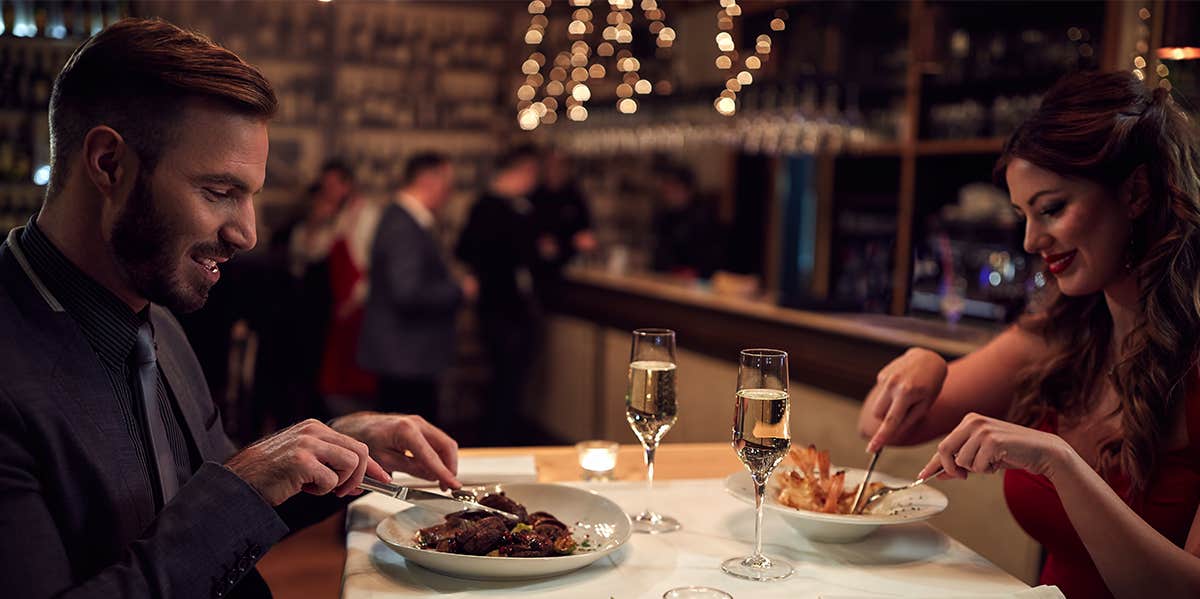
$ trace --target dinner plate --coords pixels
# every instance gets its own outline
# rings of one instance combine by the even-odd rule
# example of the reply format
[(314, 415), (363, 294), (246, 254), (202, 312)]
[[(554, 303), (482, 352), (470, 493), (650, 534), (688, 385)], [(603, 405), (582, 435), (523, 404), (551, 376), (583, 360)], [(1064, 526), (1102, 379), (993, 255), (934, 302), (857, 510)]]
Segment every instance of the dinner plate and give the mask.
[[(917, 522), (931, 518), (944, 510), (948, 504), (946, 495), (927, 484), (909, 490), (893, 493), (872, 505), (866, 513), (860, 515), (830, 514), (794, 508), (781, 504), (777, 499), (780, 488), (777, 476), (795, 467), (779, 467), (767, 485), (764, 509), (780, 515), (801, 534), (814, 541), (836, 543), (856, 542), (881, 526)], [(730, 475), (724, 479), (724, 489), (735, 497), (752, 505), (755, 501), (753, 484), (748, 472), (743, 470)], [(863, 469), (831, 467), (831, 471), (844, 470), (846, 488), (855, 488), (865, 474)], [(895, 477), (875, 471), (870, 480), (892, 486), (908, 484), (912, 480)]]
[(509, 497), (525, 506), (529, 512), (546, 511), (571, 527), (577, 542), (581, 544), (586, 540), (593, 546), (570, 555), (537, 558), (495, 557), (454, 554), (419, 548), (414, 540), (418, 529), (444, 522), (444, 516), (424, 509), (409, 508), (381, 521), (376, 530), (379, 539), (410, 562), (449, 576), (480, 580), (513, 580), (541, 578), (559, 575), (582, 568), (620, 549), (630, 538), (632, 530), (629, 518), (616, 503), (594, 492), (562, 485), (537, 483), (511, 483), (497, 486)]

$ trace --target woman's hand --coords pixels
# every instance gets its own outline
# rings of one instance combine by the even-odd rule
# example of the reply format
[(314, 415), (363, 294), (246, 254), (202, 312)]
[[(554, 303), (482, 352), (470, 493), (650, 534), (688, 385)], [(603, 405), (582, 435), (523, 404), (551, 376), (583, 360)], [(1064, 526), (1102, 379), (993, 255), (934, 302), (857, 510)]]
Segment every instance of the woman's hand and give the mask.
[(1004, 468), (1022, 469), (1054, 480), (1054, 472), (1059, 471), (1077, 455), (1067, 442), (1057, 435), (970, 412), (961, 422), (938, 446), (937, 452), (917, 477), (922, 478), (932, 473), (940, 466), (945, 469), (947, 477), (966, 479), (969, 473), (991, 473)]
[(876, 384), (867, 397), (860, 415), (860, 432), (865, 437), (870, 437), (867, 451), (874, 452), (902, 437), (910, 431), (913, 425), (923, 418), (941, 391), (948, 370), (946, 361), (935, 352), (920, 348), (912, 348), (879, 371)]

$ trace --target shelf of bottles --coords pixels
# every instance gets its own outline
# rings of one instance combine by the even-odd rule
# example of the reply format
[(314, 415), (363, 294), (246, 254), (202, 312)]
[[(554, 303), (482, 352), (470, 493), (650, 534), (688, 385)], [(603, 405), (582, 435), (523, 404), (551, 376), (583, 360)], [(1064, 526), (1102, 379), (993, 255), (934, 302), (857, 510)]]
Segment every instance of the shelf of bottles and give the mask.
[(23, 222), (40, 206), (49, 175), (48, 102), (55, 77), (74, 49), (87, 36), (130, 13), (130, 3), (123, 1), (56, 1), (0, 0), (0, 138), (0, 232)]
[(990, 3), (939, 2), (927, 4), (932, 55), (922, 64), (920, 137), (924, 139), (986, 139), (1006, 136), (1039, 105), (1041, 93), (1060, 77), (1070, 71), (1097, 69), (1101, 54), (1100, 41), (1106, 3), (1100, 1), (1063, 3), (1012, 2), (999, 11)]
[(297, 191), (311, 181), (323, 159), (339, 157), (354, 168), (361, 190), (380, 197), (395, 186), (407, 158), (418, 151), (440, 151), (455, 160), (461, 189), (478, 190), (488, 160), (497, 150), (498, 92), (504, 52), (497, 52), (497, 40), (503, 39), (503, 12), (428, 2), (393, 3), (365, 2), (252, 2), (241, 3), (152, 1), (140, 3), (139, 9), (206, 33), (261, 69), (274, 86), (279, 99), (279, 112), (272, 126), (272, 157), (267, 185), (288, 189), (273, 196), (291, 201), (302, 196)]
[(465, 200), (484, 187), (492, 158), (501, 150), (500, 105), (499, 97), (505, 56), (496, 41), (503, 39), (508, 27), (500, 12), (466, 6), (447, 7), (429, 3), (404, 4), (359, 4), (338, 14), (333, 52), (338, 64), (333, 85), (338, 129), (337, 152), (355, 166), (359, 180), (365, 188), (384, 191), (398, 186), (406, 160), (419, 151), (436, 151), (450, 156), (455, 164), (457, 194)]

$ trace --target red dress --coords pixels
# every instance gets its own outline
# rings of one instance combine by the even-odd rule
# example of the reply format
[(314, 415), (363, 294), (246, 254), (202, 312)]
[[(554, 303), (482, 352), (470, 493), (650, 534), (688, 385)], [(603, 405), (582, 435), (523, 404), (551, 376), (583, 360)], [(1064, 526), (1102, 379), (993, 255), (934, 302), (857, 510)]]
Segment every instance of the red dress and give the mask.
[[(1047, 478), (1021, 470), (1007, 470), (1004, 479), (1004, 491), (1011, 513), (1022, 528), (1045, 548), (1046, 560), (1040, 578), (1040, 583), (1057, 585), (1069, 599), (1087, 599), (1112, 597), (1095, 565), (1071, 523), (1054, 487)], [(1187, 447), (1160, 453), (1159, 462), (1143, 497), (1130, 501), (1127, 497), (1128, 481), (1123, 477), (1108, 481), (1112, 487), (1140, 517), (1177, 546), (1184, 546), (1200, 502), (1200, 385), (1189, 385), (1186, 407)], [(1052, 414), (1038, 429), (1057, 433), (1057, 415)], [(1141, 556), (1131, 556), (1130, 567), (1136, 567)]]
[(333, 298), (331, 323), (327, 335), (319, 377), (318, 386), (322, 396), (375, 397), (377, 385), (376, 375), (357, 366), (357, 345), (365, 314), (364, 306), (356, 304), (353, 296), (354, 288), (367, 274), (355, 263), (348, 245), (344, 239), (338, 239), (329, 252), (330, 281)]

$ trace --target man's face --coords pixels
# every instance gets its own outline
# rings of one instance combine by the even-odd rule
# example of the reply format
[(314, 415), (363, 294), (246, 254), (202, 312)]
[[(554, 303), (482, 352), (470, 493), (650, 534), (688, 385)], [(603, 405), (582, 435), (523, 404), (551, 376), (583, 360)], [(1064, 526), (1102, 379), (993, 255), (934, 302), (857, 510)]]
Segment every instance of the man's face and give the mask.
[(547, 156), (543, 165), (543, 169), (542, 174), (546, 185), (551, 189), (562, 189), (569, 181), (571, 172), (569, 159), (560, 152), (552, 152)]
[(448, 162), (434, 168), (428, 173), (430, 189), (430, 194), (433, 200), (433, 209), (440, 208), (449, 197), (453, 189), (454, 179), (452, 165)]
[(338, 207), (349, 198), (353, 191), (353, 183), (339, 170), (335, 169), (331, 169), (322, 174), (321, 183), (322, 192), (329, 195), (336, 203)]
[(665, 206), (670, 209), (675, 210), (681, 209), (687, 206), (691, 200), (691, 191), (688, 186), (683, 183), (672, 178), (665, 178), (660, 182), (659, 189), (660, 198)]
[(539, 163), (535, 158), (531, 158), (519, 162), (512, 167), (515, 179), (518, 183), (519, 190), (518, 191), (519, 195), (525, 196), (533, 192), (538, 183), (540, 175), (540, 168)]
[(133, 289), (142, 297), (181, 312), (191, 312), (203, 306), (210, 290), (220, 277), (219, 264), (231, 258), (235, 251), (250, 250), (256, 243), (253, 197), (263, 186), (268, 149), (267, 122), (204, 104), (189, 104), (176, 126), (172, 142), (165, 148), (152, 174), (141, 171), (111, 231), (111, 245), (115, 260), (124, 271)]

